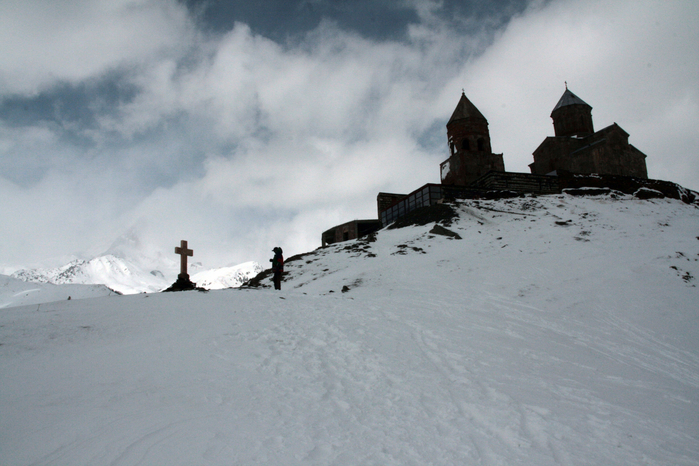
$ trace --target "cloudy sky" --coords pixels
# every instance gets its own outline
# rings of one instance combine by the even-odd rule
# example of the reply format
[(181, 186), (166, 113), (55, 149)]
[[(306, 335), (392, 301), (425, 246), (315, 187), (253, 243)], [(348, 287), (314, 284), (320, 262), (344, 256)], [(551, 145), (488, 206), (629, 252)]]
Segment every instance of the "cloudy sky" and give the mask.
[(699, 190), (699, 26), (699, 2), (692, 0), (495, 0), (225, 0), (2, 0), (0, 10), (0, 273), (17, 267), (58, 265), (73, 257), (87, 258), (105, 252), (118, 238), (130, 238), (144, 253), (172, 255), (180, 239), (188, 239), (197, 259), (211, 268), (253, 260), (266, 264), (273, 246), (282, 246), (287, 256), (317, 248), (322, 230), (355, 218), (376, 218), (376, 195), (379, 191), (407, 193), (428, 182), (439, 182), (439, 163), (448, 157), (445, 125), (463, 90), (489, 121), (493, 151), (503, 152), (506, 170), (528, 172), (534, 149), (554, 131), (549, 114), (567, 86), (592, 107), (596, 130), (616, 122), (630, 134), (630, 142), (646, 154), (649, 176)]

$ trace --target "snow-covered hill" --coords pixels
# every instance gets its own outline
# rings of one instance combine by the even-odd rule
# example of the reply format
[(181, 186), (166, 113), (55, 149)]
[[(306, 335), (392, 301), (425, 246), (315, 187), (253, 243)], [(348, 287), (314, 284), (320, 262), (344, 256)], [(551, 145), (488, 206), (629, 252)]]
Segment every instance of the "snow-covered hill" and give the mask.
[(21, 280), (4, 275), (0, 275), (0, 309), (8, 307), (45, 303), (56, 301), (72, 299), (80, 299), (110, 296), (116, 294), (114, 291), (103, 285), (56, 285), (49, 283), (34, 283)]
[(264, 270), (257, 262), (252, 261), (234, 266), (202, 271), (192, 275), (191, 280), (199, 287), (209, 290), (229, 288), (235, 288), (240, 286)]
[(341, 243), (288, 260), (282, 292), (275, 292), (264, 274), (251, 282), (251, 288), (121, 296), (57, 302), (40, 306), (4, 308), (0, 313), (0, 454), (3, 464), (149, 464), (422, 465), (473, 464), (496, 465), (698, 465), (699, 461), (699, 297), (699, 208), (675, 200), (637, 200), (629, 196), (577, 197), (563, 195), (493, 201), (465, 201), (452, 209), (444, 206), (416, 218), (429, 223), (382, 231), (370, 239)]

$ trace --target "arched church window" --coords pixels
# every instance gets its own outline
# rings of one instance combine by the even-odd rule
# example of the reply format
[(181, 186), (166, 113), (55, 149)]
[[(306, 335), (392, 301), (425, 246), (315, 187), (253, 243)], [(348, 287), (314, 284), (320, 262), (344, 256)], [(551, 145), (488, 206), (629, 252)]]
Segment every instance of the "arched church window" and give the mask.
[(468, 139), (464, 139), (463, 141), (462, 139), (462, 150), (470, 150), (470, 144)]
[(484, 151), (485, 149), (485, 142), (483, 138), (479, 138), (477, 141), (478, 149), (480, 151)]

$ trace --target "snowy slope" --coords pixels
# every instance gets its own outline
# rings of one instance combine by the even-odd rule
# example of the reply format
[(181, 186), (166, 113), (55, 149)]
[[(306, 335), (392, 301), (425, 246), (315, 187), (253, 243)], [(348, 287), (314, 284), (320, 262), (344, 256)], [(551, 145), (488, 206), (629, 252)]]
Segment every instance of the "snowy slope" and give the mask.
[(33, 283), (20, 280), (4, 275), (0, 275), (0, 309), (8, 307), (45, 303), (62, 300), (91, 298), (115, 295), (117, 293), (103, 285), (56, 285), (48, 283)]
[(456, 207), (459, 217), (445, 227), (462, 239), (430, 233), (435, 223), (379, 232), (375, 241), (353, 241), (321, 249), (287, 262), (287, 276), (280, 293), (266, 288), (137, 295), (65, 301), (35, 307), (17, 307), (0, 310), (0, 464), (149, 464), (421, 465), (472, 464), (497, 465), (699, 465), (699, 321), (696, 280), (699, 275), (699, 209), (677, 201), (603, 197), (579, 198), (563, 195), (498, 201), (467, 201)]
[(190, 276), (191, 280), (198, 286), (209, 290), (229, 288), (237, 288), (250, 279), (254, 277), (264, 269), (256, 262), (251, 261), (231, 267), (226, 267), (201, 271)]

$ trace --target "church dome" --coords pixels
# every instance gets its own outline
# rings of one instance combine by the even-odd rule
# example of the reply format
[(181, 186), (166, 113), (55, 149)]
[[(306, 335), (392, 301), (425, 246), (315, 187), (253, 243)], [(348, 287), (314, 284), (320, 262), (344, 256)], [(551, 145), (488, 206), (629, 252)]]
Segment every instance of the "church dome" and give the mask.
[(555, 135), (559, 137), (583, 137), (588, 136), (594, 133), (594, 128), (591, 113), (592, 107), (577, 96), (566, 87), (565, 91), (554, 108), (550, 116), (553, 120)]
[(552, 113), (559, 109), (563, 107), (574, 105), (583, 105), (588, 107), (591, 109), (592, 107), (577, 96), (568, 89), (566, 89), (564, 93), (554, 108)]

